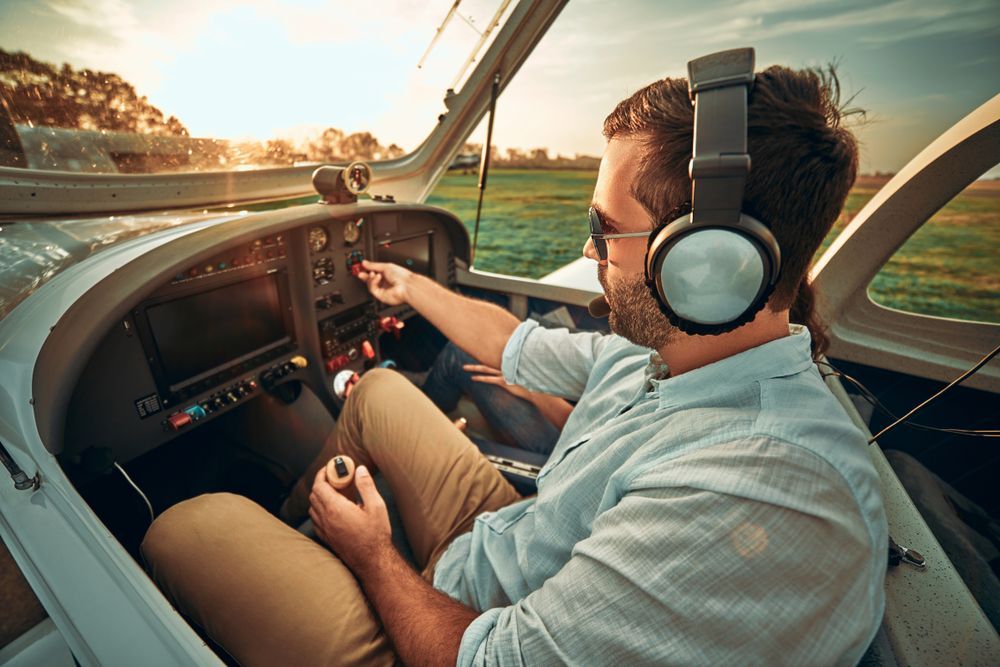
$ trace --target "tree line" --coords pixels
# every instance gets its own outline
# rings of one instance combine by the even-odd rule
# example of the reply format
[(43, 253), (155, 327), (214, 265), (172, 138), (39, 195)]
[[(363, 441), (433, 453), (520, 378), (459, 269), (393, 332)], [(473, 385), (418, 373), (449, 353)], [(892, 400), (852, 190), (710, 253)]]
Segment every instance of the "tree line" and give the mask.
[[(85, 68), (76, 69), (66, 63), (58, 66), (38, 60), (23, 52), (10, 52), (0, 49), (0, 116), (0, 125), (6, 124), (13, 131), (15, 126), (133, 134), (147, 137), (149, 149), (139, 164), (147, 171), (229, 169), (241, 166), (279, 166), (305, 162), (341, 162), (355, 159), (382, 160), (400, 157), (407, 152), (394, 142), (384, 146), (370, 131), (349, 133), (331, 126), (311, 138), (297, 142), (282, 138), (260, 141), (194, 140), (185, 125), (175, 116), (165, 114), (118, 74)], [(598, 158), (583, 155), (550, 157), (547, 148), (522, 149), (509, 147), (503, 151), (494, 146), (491, 155), (492, 165), (527, 168), (597, 168)], [(482, 145), (469, 143), (463, 146), (462, 153), (480, 155)], [(188, 142), (198, 150), (185, 150)]]

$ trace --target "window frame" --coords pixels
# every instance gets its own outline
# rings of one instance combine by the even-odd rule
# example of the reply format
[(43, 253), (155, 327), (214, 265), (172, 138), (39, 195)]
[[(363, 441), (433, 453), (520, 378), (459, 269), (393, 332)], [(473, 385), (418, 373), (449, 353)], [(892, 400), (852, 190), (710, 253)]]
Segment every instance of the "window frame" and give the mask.
[[(974, 365), (1000, 339), (1000, 324), (968, 321), (902, 311), (875, 303), (868, 293), (869, 284), (902, 245), (939, 210), (995, 164), (1000, 151), (1000, 94), (970, 113), (921, 152), (871, 199), (814, 265), (809, 276), (819, 296), (819, 314), (828, 325), (831, 341), (829, 356), (946, 382)], [(990, 364), (964, 382), (968, 386), (1000, 393), (1000, 368)]]

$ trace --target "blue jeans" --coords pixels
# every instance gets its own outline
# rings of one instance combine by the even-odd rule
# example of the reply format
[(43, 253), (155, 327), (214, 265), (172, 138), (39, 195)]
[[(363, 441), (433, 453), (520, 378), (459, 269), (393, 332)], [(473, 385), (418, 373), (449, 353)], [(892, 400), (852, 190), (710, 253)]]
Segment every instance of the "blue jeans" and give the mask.
[(477, 364), (476, 360), (449, 342), (438, 355), (421, 387), (422, 391), (445, 413), (455, 409), (463, 393), (471, 398), (488, 423), (501, 438), (504, 444), (542, 454), (549, 454), (553, 449), (561, 431), (545, 418), (531, 402), (513, 395), (502, 387), (473, 381), (472, 374), (462, 368), (464, 364)]

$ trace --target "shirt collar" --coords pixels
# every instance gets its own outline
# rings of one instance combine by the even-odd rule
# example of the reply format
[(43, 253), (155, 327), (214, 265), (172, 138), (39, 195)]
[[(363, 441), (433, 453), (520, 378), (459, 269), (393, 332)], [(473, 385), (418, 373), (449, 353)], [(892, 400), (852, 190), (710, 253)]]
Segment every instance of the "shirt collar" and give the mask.
[(665, 379), (659, 379), (657, 363), (664, 365), (658, 354), (654, 354), (646, 371), (647, 381), (660, 401), (660, 407), (674, 407), (697, 400), (718, 391), (719, 387), (736, 386), (766, 379), (792, 375), (805, 371), (812, 365), (811, 338), (808, 329), (803, 325), (791, 324), (789, 336), (780, 338), (674, 377), (667, 375)]

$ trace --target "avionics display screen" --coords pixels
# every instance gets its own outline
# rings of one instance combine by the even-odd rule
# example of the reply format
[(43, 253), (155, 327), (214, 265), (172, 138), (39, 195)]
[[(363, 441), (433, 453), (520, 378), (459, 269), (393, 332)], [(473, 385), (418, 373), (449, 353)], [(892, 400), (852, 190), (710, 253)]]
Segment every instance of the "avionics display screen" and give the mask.
[(151, 335), (157, 350), (165, 381), (171, 387), (265, 347), (288, 340), (289, 336), (280, 298), (278, 275), (273, 274), (151, 306), (146, 311)]
[(432, 235), (428, 234), (404, 240), (377, 243), (376, 261), (396, 263), (420, 274), (431, 276), (431, 249)]

